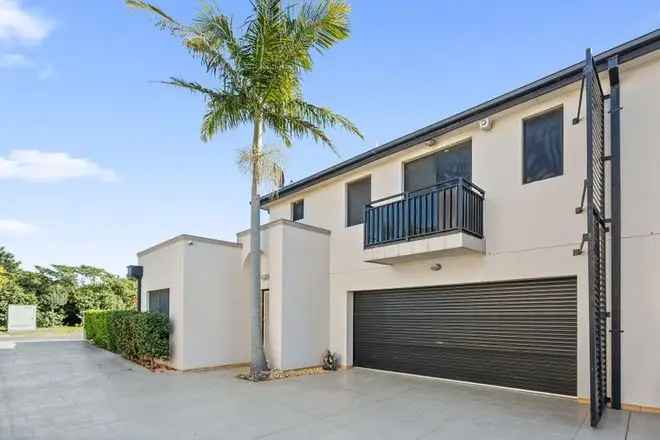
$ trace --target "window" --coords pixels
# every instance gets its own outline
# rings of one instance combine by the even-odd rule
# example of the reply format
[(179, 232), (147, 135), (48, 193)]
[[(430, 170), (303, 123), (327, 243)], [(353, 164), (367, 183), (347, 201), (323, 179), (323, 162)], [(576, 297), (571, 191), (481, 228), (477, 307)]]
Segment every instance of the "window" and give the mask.
[(528, 183), (562, 175), (563, 171), (563, 109), (557, 109), (523, 121), (523, 183)]
[(364, 212), (365, 206), (371, 202), (371, 179), (370, 176), (357, 181), (347, 184), (347, 226), (351, 226), (364, 223)]
[(304, 217), (304, 199), (302, 199), (292, 203), (292, 220), (294, 221), (298, 221), (303, 219)]
[(149, 301), (149, 312), (156, 312), (164, 314), (169, 317), (169, 289), (162, 289), (158, 290), (148, 291)]
[(471, 160), (471, 141), (467, 141), (452, 147), (444, 149), (430, 155), (409, 162), (404, 165), (404, 192), (416, 191), (454, 178), (461, 177), (470, 181), (472, 177), (471, 172), (472, 165)]

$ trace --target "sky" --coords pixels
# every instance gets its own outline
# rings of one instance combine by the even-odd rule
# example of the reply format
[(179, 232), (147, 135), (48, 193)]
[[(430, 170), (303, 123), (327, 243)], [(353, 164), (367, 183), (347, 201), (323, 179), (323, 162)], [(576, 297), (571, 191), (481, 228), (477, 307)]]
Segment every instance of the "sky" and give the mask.
[[(0, 244), (13, 252), (26, 268), (48, 264), (95, 265), (121, 275), (136, 259), (136, 252), (175, 235), (187, 233), (234, 241), (236, 232), (249, 228), (249, 180), (236, 167), (237, 149), (249, 146), (251, 133), (248, 127), (221, 134), (206, 144), (199, 139), (199, 127), (205, 104), (200, 97), (156, 83), (173, 75), (214, 85), (174, 37), (156, 28), (151, 15), (126, 8), (122, 0), (0, 0)], [(306, 138), (284, 151), (288, 183), (582, 60), (587, 46), (597, 53), (660, 27), (660, 3), (651, 1), (506, 2), (400, 1), (352, 0), (351, 38), (315, 59), (315, 70), (303, 78), (305, 98), (350, 117), (365, 135), (364, 141), (339, 131), (330, 131), (340, 156)], [(155, 0), (167, 13), (183, 21), (192, 20), (199, 5), (198, 0)], [(220, 9), (240, 23), (249, 13), (249, 0), (217, 0)], [(277, 146), (277, 139), (268, 135), (267, 144)]]

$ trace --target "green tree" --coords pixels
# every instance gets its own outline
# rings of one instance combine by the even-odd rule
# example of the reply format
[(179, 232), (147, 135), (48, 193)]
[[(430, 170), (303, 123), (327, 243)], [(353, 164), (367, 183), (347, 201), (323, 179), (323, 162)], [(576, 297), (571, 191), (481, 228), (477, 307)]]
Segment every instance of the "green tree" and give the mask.
[(20, 268), (20, 262), (16, 260), (14, 255), (10, 252), (5, 249), (4, 247), (0, 246), (0, 267), (4, 268), (7, 273), (13, 273), (17, 272)]
[(39, 292), (40, 309), (46, 318), (46, 311), (60, 312), (62, 324), (75, 325), (82, 322), (82, 316), (85, 310), (118, 310), (133, 309), (136, 295), (134, 282), (125, 278), (121, 278), (102, 269), (86, 265), (78, 266), (54, 265), (48, 268), (38, 267), (36, 274), (32, 276), (32, 288)]
[(281, 179), (281, 169), (273, 159), (273, 153), (263, 149), (264, 130), (268, 129), (290, 147), (294, 138), (309, 137), (333, 149), (333, 144), (325, 129), (338, 126), (363, 137), (350, 120), (326, 108), (304, 101), (301, 84), (302, 73), (313, 69), (312, 51), (323, 52), (349, 36), (349, 5), (342, 0), (323, 0), (317, 3), (301, 2), (299, 6), (287, 6), (283, 0), (251, 0), (253, 12), (240, 27), (235, 27), (231, 18), (221, 13), (216, 7), (206, 3), (190, 25), (181, 24), (155, 5), (139, 0), (126, 0), (127, 5), (149, 11), (157, 16), (159, 26), (181, 39), (184, 45), (218, 81), (215, 88), (173, 77), (164, 83), (201, 94), (205, 98), (206, 108), (201, 127), (201, 140), (208, 141), (218, 133), (242, 126), (250, 126), (252, 130), (251, 148), (241, 154), (241, 162), (246, 165), (251, 175), (250, 277), (251, 317), (251, 375), (257, 379), (266, 367), (261, 336), (260, 229), (260, 184), (267, 178)]

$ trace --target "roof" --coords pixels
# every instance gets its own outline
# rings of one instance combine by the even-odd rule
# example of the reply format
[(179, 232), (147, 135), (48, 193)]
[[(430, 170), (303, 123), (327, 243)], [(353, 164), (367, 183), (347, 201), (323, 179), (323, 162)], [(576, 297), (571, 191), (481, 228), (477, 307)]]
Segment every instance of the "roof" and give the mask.
[[(275, 226), (280, 225), (290, 226), (299, 229), (320, 233), (326, 235), (330, 235), (331, 231), (326, 229), (302, 223), (296, 222), (286, 219), (278, 219), (261, 225), (261, 231), (267, 230)], [(252, 230), (248, 229), (239, 232), (236, 234), (238, 238), (251, 232)]]
[[(261, 205), (265, 205), (279, 198), (285, 197), (337, 176), (341, 175), (387, 156), (391, 155), (494, 114), (558, 89), (581, 79), (584, 60), (566, 68), (454, 115), (360, 154), (281, 188), (261, 198)], [(607, 69), (607, 59), (617, 55), (621, 64), (660, 49), (660, 28), (649, 33), (594, 56), (598, 72)]]
[(196, 242), (240, 248), (243, 246), (238, 243), (204, 237), (187, 234), (181, 234), (172, 238), (159, 243), (137, 253), (138, 258), (168, 246), (175, 243), (183, 240), (191, 242)]

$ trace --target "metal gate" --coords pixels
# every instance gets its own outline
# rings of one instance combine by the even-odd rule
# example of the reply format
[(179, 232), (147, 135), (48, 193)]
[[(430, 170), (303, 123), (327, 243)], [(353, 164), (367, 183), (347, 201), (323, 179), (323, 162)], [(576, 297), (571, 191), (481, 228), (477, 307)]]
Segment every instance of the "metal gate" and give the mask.
[(400, 372), (575, 396), (577, 391), (577, 281), (575, 277), (541, 279), (412, 288), (358, 292), (354, 294), (353, 342), (355, 366)]
[(604, 96), (598, 74), (591, 51), (587, 49), (584, 71), (586, 102), (587, 167), (587, 204), (588, 226), (588, 257), (590, 332), (590, 388), (591, 426), (597, 425), (607, 405), (607, 317), (606, 294), (606, 236), (607, 230), (605, 214), (605, 161), (607, 160), (605, 152), (604, 123), (605, 119)]

